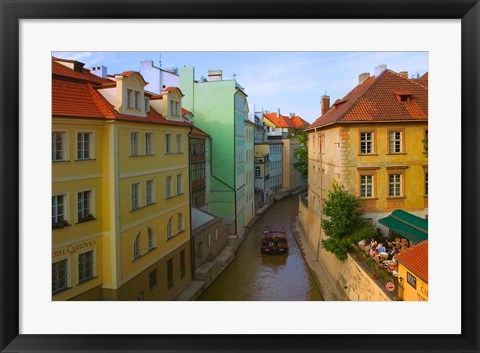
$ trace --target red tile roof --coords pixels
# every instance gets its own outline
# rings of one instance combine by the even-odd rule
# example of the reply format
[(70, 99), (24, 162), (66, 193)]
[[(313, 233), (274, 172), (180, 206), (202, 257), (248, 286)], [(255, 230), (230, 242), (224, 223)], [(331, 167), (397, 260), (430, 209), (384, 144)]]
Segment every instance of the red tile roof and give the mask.
[(428, 88), (428, 72), (427, 72), (419, 78), (417, 79), (412, 79), (412, 81), (413, 81), (427, 88)]
[(209, 137), (207, 136), (211, 136), (200, 129), (196, 127), (193, 127), (192, 130), (192, 134), (197, 135), (206, 136)]
[(184, 108), (182, 108), (182, 115), (189, 114), (193, 115), (193, 113)]
[(396, 260), (403, 265), (410, 271), (427, 283), (428, 283), (428, 240), (427, 240), (406, 249), (402, 251), (395, 256)]
[(184, 96), (181, 90), (179, 89), (181, 88), (175, 87), (168, 87), (163, 90), (164, 91), (171, 92), (177, 90), (179, 91), (182, 96)]
[(141, 72), (133, 71), (125, 71), (120, 74), (116, 74), (115, 76), (121, 76), (128, 77), (132, 75), (133, 74), (137, 74), (141, 77), (142, 81), (146, 84), (148, 84), (140, 73)]
[[(357, 86), (342, 99), (336, 101), (324, 115), (320, 117), (312, 124), (306, 130), (335, 123), (350, 122), (409, 121), (424, 121), (428, 120), (428, 88), (419, 84), (392, 71), (387, 69), (381, 73), (378, 77), (370, 77), (364, 83)], [(396, 92), (406, 92), (411, 96), (411, 100), (406, 102), (401, 102), (397, 99)]]
[(285, 116), (279, 115), (275, 112), (271, 113), (264, 113), (263, 116), (271, 122), (277, 127), (282, 128), (290, 128), (297, 129), (303, 126), (303, 125), (307, 126), (309, 124), (308, 123), (298, 116), (295, 116), (291, 118), (289, 116)]
[[(52, 60), (52, 114), (56, 116), (85, 118), (112, 119), (135, 122), (182, 126), (190, 126), (190, 123), (173, 121), (166, 120), (161, 114), (152, 109), (147, 113), (147, 117), (138, 117), (125, 114), (121, 114), (114, 109), (113, 105), (108, 102), (98, 90), (106, 87), (112, 82), (93, 75), (87, 69), (80, 72), (75, 71)], [(98, 80), (93, 80), (93, 76)]]

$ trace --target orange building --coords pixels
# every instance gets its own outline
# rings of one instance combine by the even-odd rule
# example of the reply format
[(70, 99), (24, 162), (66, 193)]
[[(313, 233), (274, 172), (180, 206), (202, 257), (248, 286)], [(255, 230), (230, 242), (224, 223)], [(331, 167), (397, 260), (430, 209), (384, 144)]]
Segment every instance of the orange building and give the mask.
[(398, 264), (399, 297), (405, 301), (428, 301), (428, 240), (426, 240), (409, 248), (404, 250), (395, 256)]

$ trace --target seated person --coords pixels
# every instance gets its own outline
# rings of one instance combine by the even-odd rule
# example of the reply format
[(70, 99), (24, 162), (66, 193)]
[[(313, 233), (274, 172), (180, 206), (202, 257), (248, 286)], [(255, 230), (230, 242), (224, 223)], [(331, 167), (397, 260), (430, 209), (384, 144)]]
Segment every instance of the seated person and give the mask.
[(377, 248), (377, 252), (381, 253), (383, 253), (381, 252), (386, 253), (386, 249), (384, 245), (382, 244), (384, 243), (379, 243)]
[(365, 239), (362, 240), (358, 242), (358, 246), (361, 248), (364, 248), (366, 244)]
[(373, 247), (372, 247), (369, 252), (370, 257), (373, 258), (374, 258), (377, 253), (376, 249)]

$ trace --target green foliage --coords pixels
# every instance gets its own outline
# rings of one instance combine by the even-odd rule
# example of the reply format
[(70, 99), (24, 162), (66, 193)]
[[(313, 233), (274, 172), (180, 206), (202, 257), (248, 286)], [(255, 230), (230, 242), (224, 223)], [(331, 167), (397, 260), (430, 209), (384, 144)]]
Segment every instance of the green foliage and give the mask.
[(329, 238), (322, 241), (322, 246), (325, 250), (335, 254), (338, 259), (343, 260), (347, 259), (347, 253), (350, 248), (359, 241), (363, 239), (371, 239), (375, 234), (375, 230), (373, 226), (362, 218), (363, 213), (360, 209), (360, 205), (357, 197), (346, 190), (335, 182), (324, 203), (323, 210), (323, 214), (328, 218), (321, 221), (322, 227)]
[(423, 148), (423, 154), (426, 156), (424, 157), (428, 157), (428, 136), (423, 139), (422, 138)]
[(296, 137), (299, 142), (299, 146), (294, 152), (294, 156), (296, 161), (293, 166), (300, 174), (302, 178), (306, 179), (308, 175), (308, 150), (307, 137), (305, 133), (301, 132), (296, 135)]

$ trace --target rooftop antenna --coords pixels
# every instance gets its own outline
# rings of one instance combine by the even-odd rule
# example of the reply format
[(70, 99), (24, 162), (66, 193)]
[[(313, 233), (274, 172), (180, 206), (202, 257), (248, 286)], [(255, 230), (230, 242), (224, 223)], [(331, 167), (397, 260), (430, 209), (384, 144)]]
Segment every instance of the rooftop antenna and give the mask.
[(160, 52), (159, 54), (159, 68), (161, 68), (162, 67), (161, 54)]
[(239, 76), (238, 74), (234, 73), (232, 75), (234, 80), (236, 80), (236, 77)]

